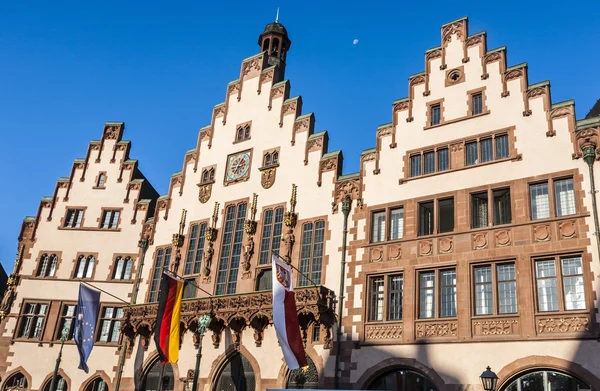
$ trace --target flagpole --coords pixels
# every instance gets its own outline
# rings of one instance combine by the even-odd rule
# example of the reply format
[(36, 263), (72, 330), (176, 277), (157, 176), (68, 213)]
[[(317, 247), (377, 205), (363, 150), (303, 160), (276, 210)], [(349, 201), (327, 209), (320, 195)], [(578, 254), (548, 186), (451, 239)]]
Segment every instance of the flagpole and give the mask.
[[(292, 263), (285, 263), (291, 267), (291, 268), (295, 270), (304, 277), (316, 287), (320, 286), (317, 284), (307, 275), (291, 264)], [(273, 250), (271, 250), (271, 253), (281, 259), (284, 259), (278, 253)]]
[(162, 363), (161, 364), (161, 368), (159, 373), (159, 377), (157, 391), (162, 391), (164, 373), (166, 364)]
[(66, 340), (67, 334), (67, 330), (63, 330), (63, 332), (61, 338), (61, 343), (59, 353), (56, 362), (55, 368), (53, 374), (51, 383), (49, 391), (53, 391), (55, 390), (58, 374), (59, 369), (62, 358), (62, 352), (65, 340)]

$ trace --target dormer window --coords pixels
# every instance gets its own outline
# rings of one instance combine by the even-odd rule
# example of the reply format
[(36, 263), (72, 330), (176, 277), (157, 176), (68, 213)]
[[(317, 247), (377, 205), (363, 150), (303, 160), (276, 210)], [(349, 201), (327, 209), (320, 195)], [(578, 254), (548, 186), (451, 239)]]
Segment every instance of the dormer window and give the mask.
[(250, 138), (250, 128), (251, 128), (249, 123), (241, 125), (240, 124), (237, 128), (236, 133), (236, 137), (235, 142), (239, 142), (247, 140), (251, 139)]
[(215, 167), (212, 167), (208, 168), (204, 168), (202, 172), (201, 183), (210, 183), (214, 182), (215, 174)]
[(279, 151), (280, 150), (276, 149), (274, 150), (266, 151), (263, 156), (263, 166), (265, 167), (274, 166), (279, 164)]

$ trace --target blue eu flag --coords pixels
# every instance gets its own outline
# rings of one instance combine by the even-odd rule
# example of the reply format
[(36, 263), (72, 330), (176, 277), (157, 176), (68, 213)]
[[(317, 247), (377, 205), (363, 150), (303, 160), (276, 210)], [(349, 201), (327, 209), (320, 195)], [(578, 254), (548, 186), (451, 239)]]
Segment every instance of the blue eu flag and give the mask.
[(94, 343), (94, 333), (98, 315), (100, 300), (100, 292), (92, 289), (80, 283), (77, 310), (77, 315), (75, 323), (74, 339), (77, 346), (80, 358), (80, 362), (79, 369), (83, 369), (87, 374), (89, 370), (87, 364), (87, 360), (92, 350)]

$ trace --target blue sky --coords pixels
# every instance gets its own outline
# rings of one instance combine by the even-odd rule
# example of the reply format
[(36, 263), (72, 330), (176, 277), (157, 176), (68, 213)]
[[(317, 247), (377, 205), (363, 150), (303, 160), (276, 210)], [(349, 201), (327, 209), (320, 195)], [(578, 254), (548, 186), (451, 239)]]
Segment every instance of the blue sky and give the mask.
[(407, 77), (424, 69), (424, 50), (439, 45), (441, 24), (467, 15), (471, 34), (485, 29), (488, 33), (488, 49), (507, 45), (509, 65), (528, 62), (530, 83), (551, 80), (553, 102), (575, 98), (578, 119), (583, 117), (600, 96), (600, 23), (600, 3), (596, 0), (552, 5), (548, 1), (477, 2), (323, 1), (197, 2), (107, 1), (97, 2), (4, 1), (0, 6), (0, 112), (1, 116), (0, 171), (2, 218), (0, 229), (0, 261), (10, 273), (14, 261), (21, 222), (25, 215), (35, 215), (41, 197), (52, 194), (58, 176), (68, 176), (74, 158), (84, 157), (89, 140), (98, 139), (105, 121), (125, 121), (125, 138), (133, 141), (132, 157), (139, 160), (141, 169), (161, 194), (166, 193), (171, 174), (181, 168), (184, 151), (195, 147), (198, 129), (209, 124), (212, 106), (224, 100), (227, 83), (237, 78), (242, 60), (259, 52), (257, 38), (267, 22), (273, 21), (277, 7), (281, 7), (280, 20), (287, 28), (293, 43), (288, 58), (286, 75), (292, 86), (292, 95), (303, 95), (303, 111), (316, 113), (316, 131), (330, 131), (330, 150), (342, 149), (345, 156), (344, 174), (357, 171), (360, 151), (374, 146), (376, 126), (391, 121), (391, 102), (407, 95)]

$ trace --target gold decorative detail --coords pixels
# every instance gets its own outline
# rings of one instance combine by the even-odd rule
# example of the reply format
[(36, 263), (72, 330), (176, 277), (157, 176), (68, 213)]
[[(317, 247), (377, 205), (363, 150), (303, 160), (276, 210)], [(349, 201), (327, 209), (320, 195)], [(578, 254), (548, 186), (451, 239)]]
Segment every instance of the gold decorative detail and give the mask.
[(403, 325), (367, 325), (365, 328), (366, 339), (392, 339), (401, 340), (403, 333)]
[(422, 256), (427, 256), (432, 255), (433, 249), (432, 241), (430, 240), (419, 241), (419, 255)]
[(549, 241), (551, 236), (550, 233), (549, 226), (544, 224), (545, 225), (540, 225), (533, 227), (533, 230), (535, 241), (539, 242), (544, 241)]
[(199, 187), (199, 194), (198, 198), (201, 203), (205, 203), (208, 202), (211, 196), (212, 190), (212, 183), (208, 183), (210, 184), (202, 185), (198, 185)]
[(510, 231), (508, 230), (500, 230), (495, 233), (496, 241), (496, 246), (498, 247), (502, 247), (509, 246), (511, 243)]
[(261, 184), (264, 189), (268, 189), (272, 187), (275, 181), (277, 168), (276, 167), (272, 167), (267, 169), (261, 170)]
[(416, 329), (416, 338), (442, 337), (449, 337), (456, 336), (458, 328), (457, 322), (441, 322), (437, 323), (418, 323)]
[(451, 253), (453, 249), (453, 239), (450, 237), (446, 237), (438, 240), (438, 248), (440, 253)]
[(171, 263), (170, 267), (170, 271), (177, 275), (181, 259), (181, 248), (183, 245), (185, 237), (183, 233), (185, 226), (187, 211), (183, 208), (180, 222), (179, 227), (179, 232), (173, 235), (172, 239), (172, 243), (175, 248), (175, 260)]
[(473, 333), (475, 335), (507, 335), (516, 333), (514, 329), (518, 324), (518, 320), (514, 319), (508, 320), (496, 320), (476, 321), (474, 322)]
[(575, 238), (576, 236), (576, 222), (574, 221), (566, 221), (559, 224), (559, 228), (560, 236), (561, 239), (566, 239)]
[(473, 242), (473, 248), (477, 250), (482, 249), (484, 249), (488, 247), (487, 233), (477, 233), (472, 236)]
[(401, 258), (401, 249), (400, 245), (391, 245), (389, 248), (389, 258), (393, 260), (396, 260)]
[(257, 222), (255, 221), (257, 209), (257, 201), (258, 195), (255, 193), (253, 193), (252, 202), (250, 210), (250, 218), (245, 221), (244, 228), (247, 238), (246, 242), (243, 248), (243, 260), (241, 264), (242, 268), (242, 279), (246, 279), (250, 277), (251, 260), (254, 253), (254, 242), (253, 237), (256, 232)]
[(210, 277), (213, 255), (214, 257), (214, 243), (217, 237), (218, 230), (216, 226), (218, 220), (219, 204), (218, 202), (215, 202), (213, 213), (211, 220), (211, 227), (207, 228), (205, 234), (205, 248), (203, 252), (203, 262), (202, 275), (204, 283), (208, 283), (211, 281)]
[(537, 330), (538, 334), (547, 333), (556, 333), (579, 332), (589, 331), (589, 318), (586, 316), (574, 316), (572, 317), (539, 318), (537, 321)]

